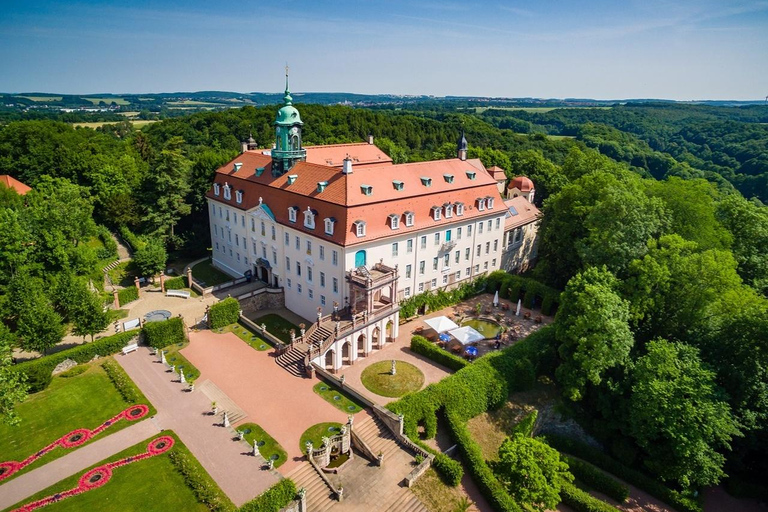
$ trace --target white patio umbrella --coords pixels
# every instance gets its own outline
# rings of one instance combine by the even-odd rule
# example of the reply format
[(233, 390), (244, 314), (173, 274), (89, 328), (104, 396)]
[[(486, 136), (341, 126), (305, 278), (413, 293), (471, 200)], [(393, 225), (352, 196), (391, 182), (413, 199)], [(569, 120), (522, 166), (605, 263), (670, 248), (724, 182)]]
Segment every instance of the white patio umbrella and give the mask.
[(480, 341), (485, 339), (485, 336), (470, 326), (466, 326), (460, 328), (449, 331), (448, 335), (449, 334), (455, 338), (464, 345), (475, 342)]
[(521, 303), (523, 302), (519, 298), (516, 310), (516, 316), (520, 316), (521, 308)]
[(437, 332), (440, 333), (452, 330), (458, 328), (457, 324), (445, 316), (441, 316), (433, 318), (424, 321), (426, 324)]
[(499, 304), (499, 293), (498, 289), (495, 293), (494, 297), (493, 302), (494, 307), (497, 307)]

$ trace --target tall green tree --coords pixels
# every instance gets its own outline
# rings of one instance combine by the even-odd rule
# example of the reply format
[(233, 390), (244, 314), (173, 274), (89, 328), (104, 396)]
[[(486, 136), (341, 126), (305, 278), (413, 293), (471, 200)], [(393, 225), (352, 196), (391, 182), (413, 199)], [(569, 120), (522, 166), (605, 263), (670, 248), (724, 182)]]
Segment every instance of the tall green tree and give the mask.
[(768, 207), (744, 199), (735, 195), (731, 195), (718, 203), (717, 208), (717, 216), (720, 221), (732, 235), (733, 239), (732, 252), (738, 263), (738, 270), (739, 274), (745, 282), (764, 295), (768, 297)]
[(173, 236), (175, 226), (181, 217), (188, 215), (191, 211), (191, 207), (187, 200), (187, 196), (190, 190), (189, 179), (191, 166), (190, 162), (184, 155), (182, 149), (184, 141), (181, 137), (173, 137), (164, 146), (146, 179), (144, 186), (146, 195), (152, 200), (146, 202), (146, 215), (145, 219), (151, 231), (164, 236), (168, 235)]
[(535, 189), (534, 203), (541, 206), (548, 197), (561, 191), (564, 186), (568, 183), (568, 179), (559, 166), (546, 158), (541, 150), (528, 149), (523, 151), (513, 153), (510, 158), (511, 168), (509, 171), (510, 175), (515, 176), (523, 175), (529, 177), (534, 183)]
[(4, 324), (0, 323), (0, 420), (7, 424), (19, 424), (19, 419), (14, 410), (16, 404), (21, 402), (26, 398), (28, 387), (25, 382), (24, 375), (13, 370), (12, 366), (11, 351), (11, 346), (13, 342), (13, 336), (9, 330)]
[(61, 341), (65, 334), (65, 328), (61, 317), (47, 301), (44, 297), (35, 297), (22, 311), (18, 319), (16, 332), (21, 346), (24, 350), (44, 353)]
[(106, 329), (109, 325), (107, 313), (105, 312), (103, 302), (98, 295), (86, 289), (76, 295), (75, 301), (70, 308), (70, 312), (73, 322), (73, 334), (80, 336), (90, 336), (93, 343), (95, 334), (99, 333)]
[(146, 244), (135, 251), (133, 259), (134, 263), (140, 272), (146, 276), (155, 276), (165, 269), (165, 265), (167, 260), (167, 254), (164, 247), (160, 241), (153, 237), (146, 238)]

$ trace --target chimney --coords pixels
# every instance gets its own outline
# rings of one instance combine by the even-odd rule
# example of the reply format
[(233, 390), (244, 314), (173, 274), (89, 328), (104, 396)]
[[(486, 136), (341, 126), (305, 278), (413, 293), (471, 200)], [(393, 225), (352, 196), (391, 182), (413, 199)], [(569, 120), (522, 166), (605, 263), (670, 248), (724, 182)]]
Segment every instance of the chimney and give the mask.
[(352, 174), (353, 172), (352, 165), (352, 161), (349, 157), (348, 154), (347, 156), (343, 161), (342, 173), (345, 174)]
[(248, 142), (246, 141), (242, 141), (241, 144), (241, 153), (243, 153), (247, 151), (248, 149)]
[(373, 135), (369, 133), (368, 136), (368, 143), (369, 145), (373, 145), (374, 143), (374, 137)]

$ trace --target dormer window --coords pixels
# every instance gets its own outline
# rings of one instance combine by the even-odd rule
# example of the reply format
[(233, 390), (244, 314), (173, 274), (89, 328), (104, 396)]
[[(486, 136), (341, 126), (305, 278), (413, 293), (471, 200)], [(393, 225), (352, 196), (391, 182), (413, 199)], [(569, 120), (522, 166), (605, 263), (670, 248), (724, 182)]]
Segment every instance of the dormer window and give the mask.
[(315, 217), (317, 212), (308, 207), (304, 214), (304, 227), (311, 229), (315, 229)]
[(362, 184), (361, 187), (361, 191), (363, 195), (369, 196), (373, 193), (372, 192), (373, 187), (369, 185)]
[(484, 198), (479, 198), (477, 199), (478, 209), (480, 211), (484, 211), (485, 209), (486, 203), (486, 199)]
[(414, 216), (415, 218), (414, 212), (409, 211), (405, 211), (405, 223), (406, 227), (410, 227), (414, 225)]
[(358, 220), (353, 223), (355, 227), (356, 236), (359, 237), (364, 237), (366, 234), (366, 224), (363, 220)]
[(287, 181), (288, 185), (292, 185), (297, 180), (298, 176), (299, 175), (292, 174), (294, 175), (288, 175), (287, 177)]
[(453, 183), (454, 181), (454, 175), (450, 174), (444, 174), (443, 176), (446, 182), (449, 183)]
[(234, 172), (237, 172), (242, 167), (242, 163), (234, 163), (233, 168)]
[(404, 184), (402, 181), (394, 180), (393, 181), (393, 186), (395, 190), (402, 191), (404, 188)]
[(464, 213), (464, 204), (460, 202), (456, 202), (458, 203), (455, 203), (456, 213), (457, 216), (462, 216)]
[(329, 235), (333, 235), (334, 231), (334, 227), (336, 222), (336, 218), (330, 217), (332, 218), (327, 218), (324, 220), (325, 228), (325, 234)]
[(294, 206), (288, 208), (288, 211), (289, 221), (295, 223), (297, 220), (298, 207)]
[(432, 182), (432, 179), (428, 177), (421, 177), (420, 180), (421, 178), (422, 185), (426, 187), (430, 187)]
[(237, 190), (236, 193), (236, 202), (239, 204), (241, 204), (243, 199), (243, 191), (241, 190)]
[(392, 230), (395, 230), (399, 228), (400, 219), (400, 215), (396, 214), (390, 214), (388, 217), (390, 222), (390, 226)]
[(486, 205), (488, 209), (493, 209), (494, 205), (494, 198), (491, 196), (490, 196), (486, 198)]
[(218, 183), (214, 183), (213, 188), (214, 186), (214, 194), (215, 196), (219, 196), (220, 194), (220, 186)]
[(449, 203), (446, 203), (443, 205), (445, 218), (451, 218), (453, 215), (453, 205)]
[(475, 180), (476, 176), (476, 172), (472, 171), (466, 171), (467, 178), (471, 180)]
[(441, 207), (437, 206), (433, 206), (431, 210), (432, 210), (432, 215), (434, 220), (437, 221), (441, 219)]
[(322, 181), (317, 183), (317, 191), (318, 193), (322, 193), (328, 185), (328, 182), (326, 181)]
[(224, 197), (226, 200), (230, 200), (231, 198), (231, 187), (226, 183), (225, 182), (224, 189)]
[(263, 167), (257, 167), (255, 170), (255, 175), (258, 177), (262, 175), (265, 170), (265, 168)]

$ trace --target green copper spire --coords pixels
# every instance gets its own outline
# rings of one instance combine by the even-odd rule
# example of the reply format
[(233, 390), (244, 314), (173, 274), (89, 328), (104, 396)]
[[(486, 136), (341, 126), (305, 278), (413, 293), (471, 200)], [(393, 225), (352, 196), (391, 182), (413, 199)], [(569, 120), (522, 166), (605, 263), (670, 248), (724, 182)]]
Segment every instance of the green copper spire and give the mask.
[(271, 152), (272, 160), (272, 174), (277, 177), (291, 169), (297, 162), (306, 160), (306, 153), (301, 144), (301, 131), (303, 123), (298, 110), (293, 106), (289, 88), (288, 73), (289, 69), (286, 64), (286, 82), (284, 100), (286, 104), (279, 109), (274, 123), (276, 132), (275, 144)]
[(286, 63), (285, 70), (285, 75), (286, 83), (285, 90), (284, 101), (286, 105), (291, 105), (292, 103), (292, 98), (290, 94), (289, 87), (289, 68), (287, 64)]

